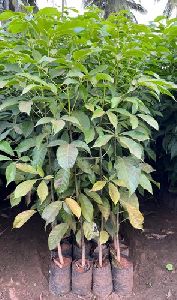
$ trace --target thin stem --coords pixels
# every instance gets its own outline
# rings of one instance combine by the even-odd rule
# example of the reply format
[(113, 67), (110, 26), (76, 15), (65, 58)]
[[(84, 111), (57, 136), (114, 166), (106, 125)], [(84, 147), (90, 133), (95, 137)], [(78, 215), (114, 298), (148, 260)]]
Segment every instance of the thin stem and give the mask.
[(98, 244), (99, 248), (99, 265), (102, 269), (103, 263), (103, 259), (102, 246), (100, 243), (100, 240)]
[[(81, 262), (83, 269), (85, 266), (85, 244), (84, 235), (83, 224), (83, 220), (81, 215), (80, 219), (81, 229), (81, 239), (82, 255)], [(79, 190), (77, 177), (76, 168), (75, 169), (75, 182), (76, 196), (77, 200), (79, 197)]]
[(58, 244), (58, 257), (61, 265), (64, 265), (63, 254), (62, 256), (61, 246), (59, 242)]
[(116, 237), (117, 245), (116, 249), (117, 251), (117, 261), (120, 262), (120, 248), (119, 237), (118, 232), (119, 234), (119, 211), (117, 211), (117, 215), (115, 216), (117, 216), (116, 221), (117, 225), (116, 223), (117, 227), (117, 233)]

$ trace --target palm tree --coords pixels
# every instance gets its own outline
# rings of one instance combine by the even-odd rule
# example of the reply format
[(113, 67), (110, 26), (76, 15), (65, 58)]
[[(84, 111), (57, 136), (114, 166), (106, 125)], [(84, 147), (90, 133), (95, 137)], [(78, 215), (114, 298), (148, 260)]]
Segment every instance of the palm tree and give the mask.
[(119, 11), (120, 9), (128, 10), (132, 9), (138, 11), (142, 13), (146, 13), (146, 11), (144, 7), (141, 4), (134, 0), (85, 0), (83, 1), (85, 6), (95, 5), (104, 10), (105, 12), (105, 17), (107, 17), (110, 13)]
[(0, 12), (4, 10), (6, 10), (10, 9), (14, 11), (16, 11), (20, 10), (21, 4), (28, 6), (26, 5), (28, 5), (37, 7), (36, 2), (36, 0), (0, 0)]
[[(168, 17), (169, 18), (174, 10), (175, 8), (176, 12), (176, 17), (177, 15), (177, 0), (168, 0), (165, 7), (164, 11), (164, 15)], [(161, 0), (155, 0), (155, 2), (159, 2)]]

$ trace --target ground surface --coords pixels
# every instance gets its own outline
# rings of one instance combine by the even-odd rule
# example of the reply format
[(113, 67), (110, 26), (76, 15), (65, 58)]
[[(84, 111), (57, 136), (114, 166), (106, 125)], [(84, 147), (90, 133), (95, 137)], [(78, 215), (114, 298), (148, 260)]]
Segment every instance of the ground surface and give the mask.
[[(59, 299), (48, 294), (48, 274), (49, 254), (47, 248), (47, 239), (43, 229), (43, 224), (37, 219), (34, 218), (29, 222), (20, 230), (11, 230), (11, 225), (4, 220), (0, 226), (0, 300), (52, 300)], [(134, 249), (133, 254), (135, 272), (134, 273), (134, 293), (128, 300), (159, 300), (172, 299), (177, 300), (177, 214), (173, 214), (163, 210), (150, 215), (146, 217), (145, 226), (145, 230), (143, 233), (137, 232), (130, 233), (130, 239), (131, 249)], [(174, 271), (168, 272), (165, 267), (167, 263), (172, 263), (174, 267)], [(68, 295), (60, 299), (75, 300), (76, 296)], [(119, 299), (117, 296), (113, 295), (108, 299), (114, 300)], [(90, 298), (79, 298), (80, 299), (94, 299)], [(4, 233), (3, 230), (9, 226)]]

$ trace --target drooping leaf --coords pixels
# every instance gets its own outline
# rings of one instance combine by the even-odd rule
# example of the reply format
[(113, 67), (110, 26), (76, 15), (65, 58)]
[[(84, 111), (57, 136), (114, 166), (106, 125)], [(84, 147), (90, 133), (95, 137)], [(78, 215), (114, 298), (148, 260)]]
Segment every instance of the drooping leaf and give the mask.
[(10, 196), (10, 201), (11, 207), (15, 207), (16, 206), (20, 203), (22, 198), (21, 197), (17, 198), (16, 199), (13, 192)]
[(87, 174), (92, 174), (92, 171), (90, 163), (88, 162), (89, 161), (83, 158), (78, 158), (77, 160), (77, 164), (81, 171), (82, 171)]
[(100, 210), (103, 217), (106, 221), (107, 221), (110, 215), (111, 209), (110, 210), (110, 205), (108, 199), (104, 198), (102, 199), (103, 203), (102, 205), (98, 205), (99, 209)]
[(132, 157), (119, 157), (117, 161), (116, 167), (118, 178), (118, 179), (123, 181), (131, 194), (133, 194), (137, 188), (138, 187), (141, 170), (138, 162)]
[(103, 189), (106, 184), (106, 181), (97, 181), (93, 186), (91, 190), (93, 192), (99, 191)]
[(103, 204), (102, 200), (99, 194), (95, 192), (91, 191), (87, 190), (89, 189), (84, 189), (84, 191), (88, 197), (89, 197), (95, 201), (95, 202), (99, 204)]
[(123, 207), (128, 213), (130, 222), (133, 227), (137, 229), (142, 229), (144, 220), (144, 218), (142, 214), (139, 210), (139, 204), (138, 199), (135, 194), (129, 197), (128, 193), (123, 193), (125, 194), (121, 194), (120, 201), (120, 202)]
[(62, 207), (62, 202), (60, 201), (56, 201), (51, 203), (44, 209), (44, 210), (42, 214), (42, 218), (46, 221), (47, 225), (50, 223), (54, 222), (54, 221)]
[(117, 204), (120, 198), (120, 194), (117, 187), (112, 183), (109, 183), (109, 194), (111, 199), (115, 205)]
[(109, 235), (107, 231), (101, 231), (100, 234), (99, 240), (101, 245), (106, 243), (108, 241), (109, 237)]
[(70, 173), (69, 169), (63, 170), (65, 169), (60, 169), (55, 176), (54, 181), (54, 186), (57, 192), (58, 193), (60, 194), (66, 191), (69, 186), (70, 174)]
[(57, 159), (60, 166), (64, 169), (69, 169), (73, 167), (76, 161), (76, 159), (78, 155), (78, 151), (75, 145), (71, 144), (64, 144), (59, 147), (57, 151)]
[(142, 187), (142, 188), (146, 190), (150, 193), (153, 194), (152, 186), (150, 181), (146, 175), (142, 173), (140, 177), (140, 179), (139, 183)]
[(67, 231), (69, 227), (67, 223), (61, 223), (57, 225), (56, 225), (52, 230), (49, 235), (48, 241), (49, 249), (49, 250), (53, 250), (57, 247), (61, 240), (63, 238)]
[(131, 139), (126, 137), (121, 137), (123, 136), (119, 137), (120, 142), (122, 146), (128, 148), (131, 154), (135, 155), (138, 159), (141, 159), (142, 158), (143, 150), (142, 146), (138, 143)]
[(6, 186), (10, 185), (8, 184), (15, 180), (16, 170), (16, 166), (14, 162), (10, 163), (6, 168), (6, 180), (7, 182)]
[(149, 124), (149, 125), (157, 130), (159, 130), (159, 126), (156, 120), (151, 116), (143, 114), (138, 114), (139, 117)]
[(47, 196), (48, 196), (48, 187), (45, 181), (43, 180), (42, 180), (39, 185), (37, 189), (37, 193), (41, 202), (41, 203), (45, 201)]
[(81, 205), (81, 211), (83, 216), (88, 222), (92, 222), (93, 220), (93, 206), (89, 199), (83, 194), (80, 194), (79, 197), (79, 201)]
[(77, 146), (75, 147), (80, 148), (87, 151), (90, 155), (91, 153), (89, 146), (84, 142), (79, 140), (75, 140), (77, 141), (74, 141), (70, 144)]
[(67, 205), (73, 213), (77, 218), (80, 218), (81, 214), (81, 207), (79, 205), (74, 199), (70, 198), (66, 198), (65, 201)]
[(36, 212), (35, 210), (25, 210), (27, 211), (23, 211), (23, 212), (18, 214), (15, 218), (14, 222), (13, 223), (13, 228), (19, 228), (23, 226)]
[(32, 189), (34, 184), (35, 184), (37, 180), (28, 180), (26, 181), (25, 181), (19, 184), (16, 188), (14, 194), (15, 194), (15, 198), (23, 197), (24, 196)]
[(107, 114), (110, 122), (116, 130), (118, 123), (118, 119), (116, 115), (110, 111), (108, 111)]
[(67, 121), (73, 124), (73, 125), (77, 125), (81, 126), (80, 122), (79, 121), (76, 117), (72, 116), (68, 116), (66, 115), (61, 118), (61, 119), (65, 121)]
[(100, 118), (101, 117), (106, 113), (102, 110), (104, 109), (98, 109), (94, 111), (91, 119), (92, 120), (96, 118)]

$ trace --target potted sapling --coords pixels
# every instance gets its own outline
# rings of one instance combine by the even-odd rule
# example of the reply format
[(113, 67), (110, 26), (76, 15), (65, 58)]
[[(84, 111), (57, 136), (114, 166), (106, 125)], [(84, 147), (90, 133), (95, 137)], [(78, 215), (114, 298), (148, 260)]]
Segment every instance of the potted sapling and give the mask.
[(108, 232), (104, 230), (104, 224), (103, 215), (101, 215), (101, 223), (99, 227), (101, 228), (99, 235), (98, 241), (98, 245), (99, 251), (98, 258), (99, 259), (94, 262), (93, 271), (93, 292), (96, 296), (101, 298), (105, 298), (111, 294), (113, 289), (112, 282), (111, 265), (107, 255), (103, 256), (103, 249), (105, 245), (109, 238), (109, 236)]
[[(81, 215), (79, 224), (80, 226), (79, 232), (77, 235), (77, 242), (82, 245), (81, 246), (82, 251), (81, 258), (82, 259), (77, 259), (73, 261), (72, 266), (72, 292), (80, 296), (85, 296), (89, 294), (90, 294), (92, 286), (92, 261), (87, 258), (86, 257), (85, 245), (86, 245), (84, 233), (84, 225), (85, 223), (84, 218), (88, 223), (92, 223), (93, 219), (93, 208), (92, 204), (88, 198), (83, 194), (81, 193), (79, 196), (79, 202), (81, 206), (82, 215)], [(79, 235), (80, 237), (80, 242), (79, 239)]]
[(57, 245), (58, 253), (58, 259), (57, 257), (52, 259), (50, 268), (49, 285), (49, 291), (55, 295), (63, 295), (69, 293), (71, 289), (71, 266), (72, 258), (68, 256), (67, 257), (62, 254), (61, 240), (69, 228), (68, 224), (66, 223), (60, 223), (54, 227), (49, 235), (48, 244), (49, 242), (49, 249), (52, 250), (56, 248)]
[(133, 285), (133, 264), (129, 259), (127, 255), (127, 249), (120, 246), (121, 245), (119, 239), (119, 229), (120, 225), (119, 220), (119, 203), (116, 208), (116, 232), (114, 236), (114, 241), (111, 253), (112, 263), (111, 261), (112, 267), (113, 288), (116, 294), (123, 296), (127, 296), (132, 293)]

